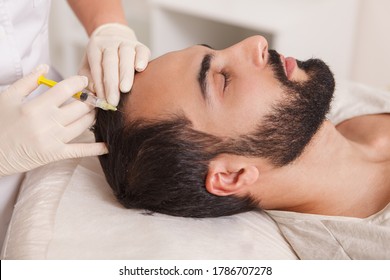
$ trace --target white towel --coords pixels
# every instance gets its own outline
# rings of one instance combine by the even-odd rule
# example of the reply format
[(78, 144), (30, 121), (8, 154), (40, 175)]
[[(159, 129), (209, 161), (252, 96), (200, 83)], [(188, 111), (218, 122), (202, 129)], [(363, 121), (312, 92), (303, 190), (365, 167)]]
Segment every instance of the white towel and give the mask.
[(390, 92), (365, 85), (347, 81), (342, 81), (336, 83), (336, 89), (329, 114), (326, 116), (336, 125), (346, 120), (359, 116), (364, 115), (386, 113), (390, 113)]

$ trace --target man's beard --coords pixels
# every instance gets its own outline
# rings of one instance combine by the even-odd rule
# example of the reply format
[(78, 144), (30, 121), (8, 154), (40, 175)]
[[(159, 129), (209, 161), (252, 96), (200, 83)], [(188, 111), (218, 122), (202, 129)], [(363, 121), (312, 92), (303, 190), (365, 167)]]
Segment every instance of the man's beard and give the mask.
[(316, 114), (318, 118), (324, 119), (326, 114), (329, 110), (331, 101), (332, 100), (335, 86), (335, 81), (332, 73), (328, 66), (320, 59), (311, 59), (304, 61), (297, 60), (297, 66), (307, 74), (308, 78), (306, 81), (297, 82), (295, 81), (290, 81), (285, 73), (279, 54), (273, 50), (269, 50), (269, 58), (268, 63), (273, 69), (275, 77), (282, 85), (287, 94), (287, 95), (294, 96), (299, 99), (303, 106), (308, 106), (307, 110), (313, 110)]
[(306, 61), (297, 61), (298, 67), (307, 73), (308, 80), (298, 82), (289, 80), (286, 75), (279, 55), (275, 50), (270, 50), (268, 63), (273, 70), (275, 77), (280, 83), (284, 92), (283, 99), (276, 105), (272, 109), (270, 114), (266, 115), (254, 132), (249, 135), (241, 136), (239, 146), (241, 146), (241, 153), (244, 149), (247, 156), (259, 156), (269, 159), (275, 166), (283, 166), (293, 161), (299, 156), (323, 123), (329, 110), (335, 86), (334, 77), (328, 66), (321, 60), (317, 59), (310, 59)]

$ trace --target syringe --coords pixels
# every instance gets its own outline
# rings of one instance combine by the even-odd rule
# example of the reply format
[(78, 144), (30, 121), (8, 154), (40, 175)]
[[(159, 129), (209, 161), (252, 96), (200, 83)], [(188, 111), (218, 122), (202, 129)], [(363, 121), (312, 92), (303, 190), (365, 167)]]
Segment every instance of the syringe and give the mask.
[[(117, 111), (116, 107), (108, 103), (104, 100), (97, 97), (89, 91), (85, 89), (73, 95), (72, 97), (83, 102), (93, 106), (104, 110), (108, 110)], [(58, 82), (48, 79), (42, 75), (38, 78), (38, 80), (37, 81), (39, 85), (43, 84), (50, 87), (52, 87)]]

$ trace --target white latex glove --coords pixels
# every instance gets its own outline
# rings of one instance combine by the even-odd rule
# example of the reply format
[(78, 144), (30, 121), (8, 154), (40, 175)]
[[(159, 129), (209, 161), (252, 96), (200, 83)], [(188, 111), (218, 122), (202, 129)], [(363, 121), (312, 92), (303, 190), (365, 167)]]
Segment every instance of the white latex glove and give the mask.
[(77, 100), (64, 104), (73, 94), (85, 88), (88, 82), (86, 77), (75, 76), (65, 80), (38, 96), (27, 101), (25, 97), (38, 87), (37, 80), (40, 75), (47, 73), (48, 65), (41, 65), (31, 73), (13, 84), (0, 95), (0, 103), (3, 107), (0, 111), (0, 177), (29, 170), (48, 163), (64, 159), (105, 154), (107, 149), (104, 143), (68, 143), (82, 133), (93, 124), (95, 117), (95, 109)]
[(87, 76), (90, 82), (89, 87), (91, 91), (96, 92), (97, 96), (106, 100), (110, 104), (115, 106), (119, 103), (120, 91), (125, 93), (129, 92), (132, 86), (134, 77), (134, 69), (139, 72), (145, 70), (150, 58), (150, 50), (144, 45), (138, 41), (132, 29), (125, 25), (117, 23), (111, 23), (102, 25), (95, 30), (91, 35), (79, 74)]

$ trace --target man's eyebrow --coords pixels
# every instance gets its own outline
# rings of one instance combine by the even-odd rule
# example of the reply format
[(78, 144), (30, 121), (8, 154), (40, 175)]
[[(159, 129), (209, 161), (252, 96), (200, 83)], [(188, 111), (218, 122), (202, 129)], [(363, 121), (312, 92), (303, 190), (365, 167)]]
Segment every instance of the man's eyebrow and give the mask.
[(205, 55), (202, 60), (200, 69), (198, 75), (198, 82), (200, 86), (202, 96), (205, 101), (209, 100), (208, 99), (208, 94), (207, 89), (208, 91), (207, 75), (209, 71), (211, 65), (211, 61), (213, 57), (213, 55), (209, 53)]
[(207, 44), (203, 44), (205, 43), (201, 44), (197, 44), (200, 46), (206, 47), (212, 50), (216, 50), (214, 48)]

